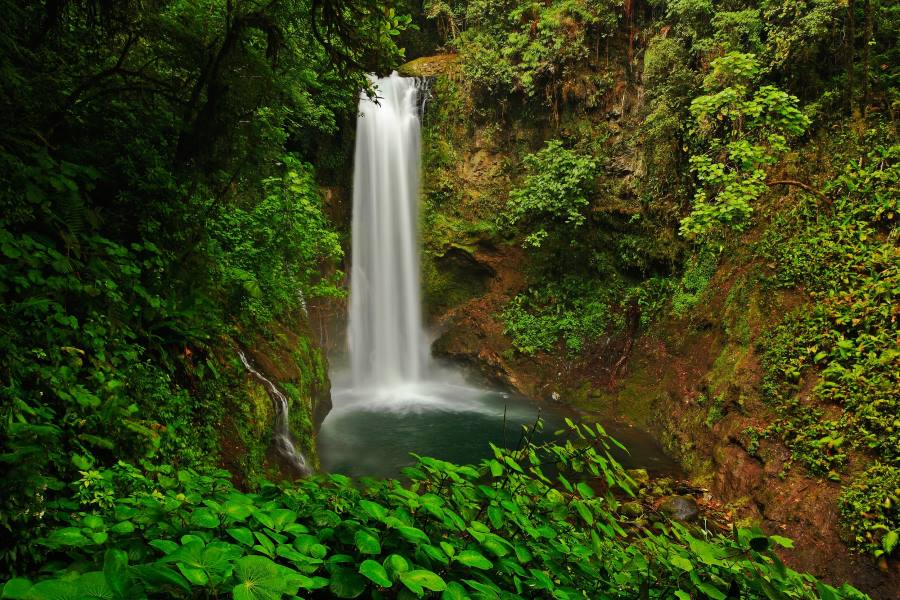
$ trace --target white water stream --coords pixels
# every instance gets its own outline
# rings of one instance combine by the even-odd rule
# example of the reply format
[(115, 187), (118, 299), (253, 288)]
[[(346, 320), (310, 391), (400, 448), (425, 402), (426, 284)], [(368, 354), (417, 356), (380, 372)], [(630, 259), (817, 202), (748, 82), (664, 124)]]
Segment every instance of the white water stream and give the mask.
[(253, 376), (263, 384), (272, 401), (275, 414), (273, 429), (273, 443), (276, 451), (298, 474), (309, 475), (310, 471), (305, 458), (295, 445), (289, 428), (289, 402), (284, 394), (278, 387), (255, 368), (243, 350), (238, 349), (238, 354), (243, 365)]
[(362, 93), (357, 124), (353, 188), (352, 259), (349, 325), (348, 335), (354, 386), (379, 389), (390, 388), (419, 381), (426, 375), (429, 351), (422, 325), (419, 268), (418, 211), (420, 155), (420, 121), (417, 101), (420, 84), (418, 79), (401, 77), (394, 72), (390, 77), (374, 80), (378, 93), (377, 103)]

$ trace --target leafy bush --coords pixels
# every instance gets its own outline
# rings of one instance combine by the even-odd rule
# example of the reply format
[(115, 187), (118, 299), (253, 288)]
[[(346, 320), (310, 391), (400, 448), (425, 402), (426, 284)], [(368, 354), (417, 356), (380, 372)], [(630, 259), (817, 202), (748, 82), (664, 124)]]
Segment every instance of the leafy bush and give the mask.
[(718, 255), (710, 246), (704, 246), (689, 258), (684, 272), (680, 280), (675, 285), (672, 300), (672, 313), (677, 316), (682, 317), (699, 302), (702, 295), (716, 271), (718, 263)]
[(761, 69), (755, 55), (732, 52), (712, 62), (712, 69), (703, 82), (705, 94), (694, 99), (689, 110), (693, 118), (692, 135), (700, 152), (691, 156), (690, 163), (700, 185), (694, 197), (692, 213), (681, 222), (681, 234), (692, 238), (712, 233), (723, 227), (740, 231), (745, 227), (753, 210), (752, 206), (766, 188), (766, 168), (777, 163), (778, 158), (788, 150), (788, 137), (801, 135), (809, 125), (809, 120), (797, 107), (798, 99), (773, 86), (756, 87)]
[(897, 540), (900, 535), (900, 467), (876, 463), (861, 473), (843, 493), (840, 500), (841, 517), (848, 529), (851, 544), (861, 550), (867, 551), (884, 563), (887, 559), (900, 553), (900, 545)]
[(561, 340), (567, 352), (577, 355), (603, 335), (622, 328), (625, 324), (617, 303), (617, 287), (606, 282), (585, 282), (573, 276), (556, 283), (548, 283), (515, 297), (500, 316), (505, 326), (505, 333), (511, 336), (515, 348), (524, 354), (530, 355), (540, 351), (551, 352)]
[(528, 173), (521, 186), (510, 193), (510, 199), (502, 218), (503, 222), (509, 226), (524, 226), (527, 234), (523, 247), (540, 248), (546, 243), (553, 248), (568, 245), (574, 241), (576, 230), (584, 224), (587, 219), (586, 210), (590, 203), (588, 198), (597, 170), (597, 163), (590, 157), (578, 154), (565, 148), (559, 140), (551, 140), (537, 153), (527, 155), (523, 160)]
[(618, 495), (632, 495), (633, 482), (610, 456), (611, 441), (602, 429), (568, 424), (568, 441), (534, 445), (523, 435), (524, 444), (512, 451), (493, 447), (494, 456), (475, 468), (422, 457), (404, 473), (409, 483), (370, 480), (361, 486), (344, 476), (330, 475), (280, 488), (269, 485), (256, 494), (237, 493), (223, 472), (206, 474), (164, 467), (139, 477), (123, 466), (115, 477), (129, 488), (108, 507), (70, 505), (66, 523), (41, 540), (50, 558), (40, 581), (16, 577), (3, 586), (3, 598), (34, 600), (68, 597), (140, 598), (233, 596), (236, 600), (291, 597), (420, 597), (440, 592), (443, 598), (514, 598), (544, 596), (559, 598), (709, 597), (782, 598), (866, 598), (848, 585), (838, 589), (784, 567), (773, 547), (791, 545), (790, 539), (737, 529), (733, 538), (706, 532), (700, 537), (682, 526), (660, 520), (651, 526), (639, 525), (619, 511)]
[(459, 53), (466, 81), (476, 89), (500, 96), (518, 94), (527, 98), (542, 97), (546, 104), (553, 105), (560, 95), (561, 88), (589, 63), (592, 45), (600, 38), (610, 36), (618, 23), (617, 7), (614, 2), (589, 2), (585, 0), (554, 0), (550, 2), (538, 3), (522, 0), (469, 0), (465, 2), (431, 2), (429, 13), (448, 32), (461, 29), (450, 41)]
[(215, 241), (216, 267), (221, 273), (221, 284), (233, 303), (229, 310), (243, 318), (252, 317), (264, 323), (281, 313), (302, 306), (307, 298), (311, 299), (320, 296), (340, 296), (342, 292), (338, 286), (343, 274), (338, 270), (324, 279), (321, 274), (321, 264), (335, 264), (343, 254), (338, 236), (322, 211), (322, 202), (312, 166), (300, 162), (295, 156), (286, 155), (282, 158), (283, 170), (282, 175), (264, 180), (263, 198), (246, 206), (229, 205), (223, 208), (210, 225), (210, 234)]
[[(900, 289), (900, 247), (897, 243), (898, 193), (900, 146), (880, 146), (877, 135), (866, 141), (872, 147), (865, 160), (855, 160), (826, 188), (835, 200), (826, 209), (817, 198), (806, 198), (777, 218), (762, 244), (761, 253), (778, 266), (774, 282), (782, 286), (805, 286), (812, 303), (796, 310), (761, 340), (765, 368), (764, 391), (781, 418), (766, 431), (784, 440), (794, 456), (812, 472), (840, 480), (839, 471), (847, 462), (849, 448), (864, 452), (883, 462), (887, 472), (900, 466), (900, 380), (900, 353), (895, 346), (900, 330), (896, 314)], [(860, 535), (878, 528), (896, 529), (896, 524), (872, 510), (870, 523), (863, 527), (857, 515), (846, 509), (842, 514)], [(875, 507), (881, 500), (875, 486), (855, 486), (853, 504)], [(807, 403), (797, 399), (798, 392), (810, 379), (814, 381)], [(877, 550), (870, 540), (858, 541), (860, 547)], [(873, 495), (864, 500), (867, 489)]]

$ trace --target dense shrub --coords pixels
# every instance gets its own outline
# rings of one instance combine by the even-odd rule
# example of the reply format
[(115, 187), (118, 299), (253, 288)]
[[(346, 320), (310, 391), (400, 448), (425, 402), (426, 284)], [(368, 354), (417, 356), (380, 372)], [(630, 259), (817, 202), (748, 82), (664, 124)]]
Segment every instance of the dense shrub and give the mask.
[(256, 494), (238, 493), (221, 473), (204, 474), (165, 467), (145, 476), (123, 464), (93, 480), (68, 506), (67, 521), (40, 542), (53, 557), (37, 582), (20, 577), (4, 584), (3, 598), (45, 600), (67, 597), (140, 598), (233, 596), (236, 600), (292, 598), (419, 597), (440, 593), (442, 598), (520, 598), (527, 597), (632, 599), (636, 597), (787, 598), (866, 598), (848, 585), (838, 589), (786, 568), (774, 551), (775, 546), (791, 546), (790, 539), (737, 529), (732, 537), (688, 531), (684, 526), (662, 520), (642, 526), (620, 511), (619, 497), (634, 494), (634, 483), (608, 454), (613, 442), (602, 429), (569, 424), (567, 442), (534, 445), (526, 441), (513, 450), (494, 448), (494, 457), (476, 466), (461, 466), (421, 456), (404, 472), (409, 482), (368, 480), (361, 486), (338, 474), (281, 487), (265, 486)]

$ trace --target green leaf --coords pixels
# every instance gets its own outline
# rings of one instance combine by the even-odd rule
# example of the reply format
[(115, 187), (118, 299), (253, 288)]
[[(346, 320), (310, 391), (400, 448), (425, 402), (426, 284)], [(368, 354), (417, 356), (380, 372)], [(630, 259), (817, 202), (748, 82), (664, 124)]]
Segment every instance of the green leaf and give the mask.
[(694, 566), (689, 559), (688, 559), (681, 556), (675, 555), (671, 557), (670, 562), (675, 566), (684, 571), (689, 572), (694, 570)]
[(122, 521), (110, 527), (109, 531), (113, 533), (121, 535), (126, 534), (132, 533), (135, 529), (134, 524), (130, 521)]
[(95, 531), (99, 531), (105, 528), (105, 523), (104, 519), (96, 515), (90, 514), (83, 517), (82, 521), (82, 525)]
[(425, 543), (430, 543), (428, 536), (420, 529), (408, 526), (398, 526), (396, 529), (406, 540), (414, 544)]
[(484, 570), (490, 569), (493, 567), (493, 563), (482, 555), (482, 554), (474, 550), (464, 550), (457, 555), (454, 560), (466, 566)]
[(219, 526), (220, 521), (217, 515), (209, 508), (202, 507), (195, 510), (191, 513), (190, 523), (198, 527), (211, 529)]
[(358, 530), (354, 537), (356, 546), (361, 554), (379, 554), (381, 551), (381, 546), (377, 537), (370, 533), (364, 530)]
[(81, 591), (73, 580), (47, 580), (36, 583), (32, 586), (28, 593), (27, 600), (82, 600), (83, 596)]
[(235, 585), (232, 591), (235, 600), (278, 600), (285, 589), (283, 573), (277, 564), (267, 558), (260, 556), (245, 556), (235, 561), (235, 575), (239, 583)]
[(30, 580), (23, 578), (13, 578), (4, 584), (0, 598), (11, 600), (23, 600), (26, 596), (28, 591), (32, 588), (32, 584)]
[(452, 581), (447, 584), (447, 589), (442, 592), (441, 600), (468, 600), (469, 596), (466, 592), (465, 588), (459, 583), (455, 581)]
[(586, 505), (576, 500), (572, 502), (572, 503), (582, 519), (589, 526), (593, 525), (594, 521), (593, 515), (590, 510)]
[(409, 590), (419, 596), (424, 594), (423, 588), (432, 591), (442, 591), (446, 589), (447, 585), (441, 577), (431, 571), (422, 569), (418, 569), (400, 573), (400, 580)]
[(148, 544), (153, 547), (158, 549), (167, 555), (171, 554), (181, 547), (177, 543), (170, 540), (151, 540)]
[(769, 540), (774, 543), (782, 547), (787, 548), (794, 548), (794, 542), (789, 538), (784, 537), (776, 535), (771, 535), (773, 536), (769, 536)]
[(596, 497), (592, 488), (584, 482), (579, 482), (575, 487), (582, 498), (588, 499)]
[(393, 584), (388, 576), (387, 572), (383, 566), (377, 562), (367, 558), (359, 567), (359, 573), (363, 575), (379, 586), (385, 588), (390, 588)]
[(383, 521), (387, 515), (387, 510), (379, 504), (368, 500), (359, 500), (359, 506), (370, 516), (379, 521)]
[(183, 576), (194, 585), (201, 586), (205, 586), (209, 581), (209, 577), (207, 573), (204, 569), (190, 566), (183, 563), (177, 563), (176, 565)]
[(250, 517), (252, 513), (252, 508), (250, 505), (232, 500), (231, 500), (224, 503), (223, 511), (228, 519), (232, 521), (243, 521)]
[(231, 537), (245, 546), (252, 547), (255, 543), (253, 535), (249, 529), (245, 528), (230, 528), (225, 530)]
[(340, 568), (331, 573), (329, 588), (334, 597), (341, 598), (355, 598), (361, 595), (365, 591), (366, 585), (366, 581), (358, 573), (345, 569)]
[(898, 530), (892, 530), (885, 535), (882, 540), (882, 546), (886, 554), (890, 554), (897, 547), (899, 534), (898, 536)]
[(132, 568), (132, 572), (148, 586), (165, 590), (167, 585), (177, 587), (185, 591), (191, 591), (191, 584), (178, 573), (162, 565), (138, 565)]
[(108, 549), (104, 556), (104, 560), (103, 571), (107, 585), (118, 596), (124, 596), (127, 587), (128, 577), (128, 556), (124, 551), (116, 549)]
[(410, 568), (408, 561), (403, 557), (397, 554), (392, 554), (385, 559), (382, 563), (386, 570), (390, 578), (394, 581), (398, 580), (401, 573), (408, 571)]
[(87, 544), (88, 540), (83, 536), (80, 528), (72, 527), (68, 527), (56, 530), (51, 533), (47, 540), (50, 545), (57, 546), (81, 546)]

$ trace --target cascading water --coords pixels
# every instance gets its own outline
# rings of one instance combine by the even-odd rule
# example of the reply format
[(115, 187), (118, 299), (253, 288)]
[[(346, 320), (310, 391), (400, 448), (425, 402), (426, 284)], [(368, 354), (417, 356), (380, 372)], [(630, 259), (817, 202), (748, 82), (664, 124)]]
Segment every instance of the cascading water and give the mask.
[(354, 385), (384, 388), (420, 381), (425, 375), (429, 352), (422, 326), (419, 281), (419, 256), (417, 231), (420, 157), (420, 129), (418, 105), (419, 80), (401, 77), (394, 72), (389, 78), (372, 79), (378, 93), (377, 103), (362, 93), (357, 124), (353, 189), (352, 258), (349, 329), (348, 334)]
[(273, 402), (275, 414), (273, 433), (273, 441), (276, 452), (298, 473), (304, 475), (310, 475), (310, 470), (304, 456), (296, 447), (291, 436), (289, 425), (289, 404), (287, 398), (275, 384), (259, 372), (252, 364), (243, 350), (238, 349), (239, 358), (246, 369), (258, 380), (262, 383)]
[(378, 98), (376, 103), (363, 94), (359, 104), (353, 188), (352, 259), (348, 338), (351, 372), (333, 371), (333, 408), (322, 424), (318, 437), (320, 456), (325, 469), (355, 475), (396, 475), (411, 462), (410, 452), (463, 462), (478, 462), (489, 450), (489, 442), (501, 444), (505, 427), (515, 428), (534, 421), (538, 411), (535, 406), (506, 394), (469, 386), (458, 371), (432, 363), (422, 320), (419, 269), (418, 217), (420, 153), (420, 116), (418, 108), (421, 82), (394, 74), (389, 77), (372, 79)]

